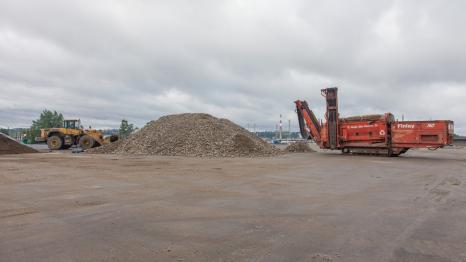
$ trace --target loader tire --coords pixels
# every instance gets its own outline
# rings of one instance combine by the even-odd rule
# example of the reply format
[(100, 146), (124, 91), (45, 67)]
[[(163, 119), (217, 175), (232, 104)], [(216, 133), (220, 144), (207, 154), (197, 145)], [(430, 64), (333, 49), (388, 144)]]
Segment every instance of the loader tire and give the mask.
[(95, 143), (95, 141), (93, 137), (87, 135), (83, 135), (79, 140), (79, 146), (84, 150), (90, 149), (90, 148), (94, 147)]
[(63, 138), (57, 135), (53, 135), (47, 139), (47, 144), (49, 149), (54, 150), (58, 150), (63, 149), (64, 141), (63, 143)]
[(119, 139), (118, 135), (111, 135), (109, 139), (111, 143), (118, 141)]

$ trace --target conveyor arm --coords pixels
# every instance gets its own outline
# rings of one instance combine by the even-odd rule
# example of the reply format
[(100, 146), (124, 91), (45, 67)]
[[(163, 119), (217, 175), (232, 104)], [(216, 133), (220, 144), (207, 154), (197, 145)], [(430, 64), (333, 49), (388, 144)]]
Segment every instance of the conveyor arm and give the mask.
[[(306, 101), (295, 100), (297, 112), (300, 128), (301, 134), (303, 138), (307, 139), (311, 139), (317, 142), (321, 142), (320, 130), (321, 132), (321, 127), (317, 119), (312, 111), (309, 107)], [(306, 128), (307, 125), (307, 130)]]

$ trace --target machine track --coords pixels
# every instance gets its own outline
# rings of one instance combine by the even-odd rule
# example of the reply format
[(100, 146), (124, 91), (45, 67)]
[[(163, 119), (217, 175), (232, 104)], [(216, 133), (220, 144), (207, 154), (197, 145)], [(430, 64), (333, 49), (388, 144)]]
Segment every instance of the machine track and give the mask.
[(346, 147), (342, 149), (342, 153), (345, 154), (369, 155), (383, 156), (396, 157), (406, 152), (407, 152), (408, 148), (374, 148), (366, 147), (368, 148), (362, 147)]

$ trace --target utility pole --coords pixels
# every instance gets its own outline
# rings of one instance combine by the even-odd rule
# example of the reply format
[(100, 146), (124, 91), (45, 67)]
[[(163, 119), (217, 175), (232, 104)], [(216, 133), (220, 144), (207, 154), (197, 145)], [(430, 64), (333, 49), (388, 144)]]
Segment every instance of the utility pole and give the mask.
[(291, 138), (291, 119), (289, 119), (288, 122), (289, 127), (288, 132), (289, 130), (288, 137), (290, 140)]

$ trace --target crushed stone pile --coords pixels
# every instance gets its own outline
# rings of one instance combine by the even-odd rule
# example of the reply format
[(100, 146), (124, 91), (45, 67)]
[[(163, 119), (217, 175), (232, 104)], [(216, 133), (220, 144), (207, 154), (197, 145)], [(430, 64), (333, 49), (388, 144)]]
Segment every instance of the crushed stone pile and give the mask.
[(205, 157), (245, 157), (268, 156), (275, 155), (279, 153), (278, 149), (241, 127), (226, 119), (222, 119), (216, 118), (208, 114), (196, 113), (181, 114), (164, 116), (155, 121), (150, 122), (140, 130), (134, 133), (127, 138), (104, 146), (87, 150), (91, 153), (122, 154), (142, 154), (176, 156)]
[(285, 151), (295, 153), (303, 153), (310, 152), (314, 152), (316, 151), (312, 149), (306, 141), (300, 141), (292, 143), (285, 148)]
[(22, 144), (18, 142), (12, 138), (2, 133), (0, 133), (0, 155), (7, 154), (12, 154), (33, 153), (37, 153), (38, 151), (32, 148)]

